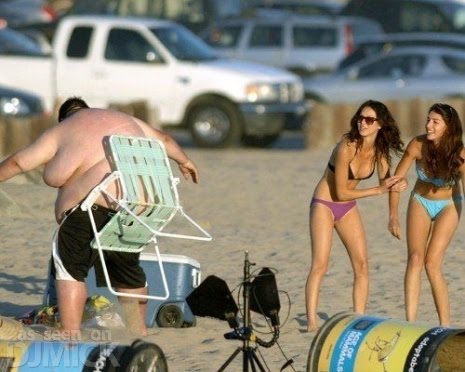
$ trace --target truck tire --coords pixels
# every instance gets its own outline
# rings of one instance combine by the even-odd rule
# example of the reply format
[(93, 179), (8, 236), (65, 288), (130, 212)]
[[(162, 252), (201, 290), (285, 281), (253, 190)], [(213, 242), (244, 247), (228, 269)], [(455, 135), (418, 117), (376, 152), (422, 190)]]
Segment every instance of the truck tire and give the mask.
[(198, 101), (191, 111), (188, 117), (188, 126), (191, 132), (192, 137), (196, 145), (200, 147), (216, 148), (238, 146), (243, 133), (243, 121), (240, 114), (236, 108), (232, 103), (221, 99), (206, 98)]

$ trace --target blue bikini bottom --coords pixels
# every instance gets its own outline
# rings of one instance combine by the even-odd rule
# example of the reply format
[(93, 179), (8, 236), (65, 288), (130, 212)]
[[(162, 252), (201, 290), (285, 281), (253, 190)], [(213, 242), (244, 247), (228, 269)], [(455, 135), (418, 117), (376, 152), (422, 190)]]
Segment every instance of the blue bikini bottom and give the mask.
[(412, 197), (416, 199), (424, 208), (427, 212), (431, 219), (433, 220), (438, 217), (446, 207), (452, 204), (461, 202), (463, 199), (462, 195), (457, 196), (453, 198), (443, 199), (434, 200), (428, 199), (412, 191)]

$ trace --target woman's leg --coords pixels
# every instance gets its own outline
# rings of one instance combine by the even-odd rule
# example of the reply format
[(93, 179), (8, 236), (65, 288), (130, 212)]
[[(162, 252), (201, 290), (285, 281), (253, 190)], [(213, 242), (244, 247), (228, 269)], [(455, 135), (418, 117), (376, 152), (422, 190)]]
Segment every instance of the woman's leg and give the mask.
[(442, 266), (445, 253), (455, 232), (459, 222), (459, 217), (460, 211), (456, 209), (455, 204), (447, 207), (437, 218), (433, 225), (430, 242), (429, 242), (425, 260), (425, 266), (427, 275), (430, 282), (433, 296), (441, 327), (450, 325), (450, 310), (448, 290), (448, 286), (442, 271)]
[(368, 278), (368, 259), (365, 233), (361, 218), (358, 210), (356, 207), (351, 210), (340, 220), (335, 224), (336, 230), (348, 252), (354, 274), (353, 297), (353, 302), (354, 312), (361, 315), (365, 312), (368, 296), (369, 287)]
[(332, 234), (334, 223), (333, 214), (327, 206), (315, 202), (310, 209), (309, 221), (311, 245), (311, 251), (312, 257), (310, 270), (306, 284), (306, 306), (308, 322), (307, 327), (309, 331), (314, 331), (318, 329), (317, 312), (319, 300), (319, 295), (322, 279), (328, 269), (330, 252), (332, 241)]
[(421, 284), (421, 272), (423, 268), (428, 239), (432, 223), (431, 219), (422, 205), (411, 196), (407, 211), (407, 225), (406, 229), (408, 256), (404, 282), (405, 308), (407, 321), (415, 321), (417, 317)]

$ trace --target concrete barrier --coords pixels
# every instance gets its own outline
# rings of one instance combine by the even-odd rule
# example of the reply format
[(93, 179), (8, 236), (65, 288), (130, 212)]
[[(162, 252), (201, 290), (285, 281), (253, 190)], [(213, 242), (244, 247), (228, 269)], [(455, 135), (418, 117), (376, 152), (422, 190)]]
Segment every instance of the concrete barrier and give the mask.
[[(358, 108), (360, 104), (346, 104), (342, 103), (336, 104), (326, 104), (316, 103), (313, 106), (304, 129), (305, 142), (308, 149), (318, 149), (332, 147), (349, 128), (350, 120)], [(385, 101), (386, 106), (388, 107), (399, 126), (403, 140), (406, 140), (414, 136), (424, 133), (427, 114), (431, 105), (436, 102), (447, 103), (456, 109), (464, 125), (465, 123), (465, 100), (458, 98), (452, 98), (440, 100), (429, 100), (419, 98), (408, 100), (395, 100)]]
[[(63, 102), (57, 102), (54, 112), (50, 115), (41, 115), (28, 118), (18, 118), (8, 117), (0, 118), (0, 151), (0, 155), (3, 157), (12, 153), (26, 146), (31, 143), (45, 130), (57, 124), (57, 112), (59, 105)], [(156, 111), (150, 109), (146, 103), (141, 101), (137, 101), (129, 104), (123, 105), (114, 104), (109, 107), (124, 112), (134, 116), (148, 123), (155, 128), (159, 129), (159, 123)]]
[[(343, 104), (325, 104), (317, 103), (313, 106), (303, 129), (306, 149), (331, 148), (349, 128), (350, 119), (359, 107), (359, 103)], [(465, 99), (453, 98), (441, 100), (427, 100), (418, 98), (410, 100), (397, 100), (385, 101), (399, 126), (403, 139), (406, 140), (416, 135), (423, 133), (428, 109), (435, 102), (447, 103), (454, 107), (465, 124)], [(5, 156), (27, 145), (36, 139), (43, 131), (57, 123), (56, 111), (50, 116), (43, 116), (31, 118), (0, 118), (0, 155)], [(149, 108), (145, 102), (139, 101), (128, 104), (111, 104), (110, 108), (130, 114), (141, 119), (158, 129), (160, 128), (157, 112)]]

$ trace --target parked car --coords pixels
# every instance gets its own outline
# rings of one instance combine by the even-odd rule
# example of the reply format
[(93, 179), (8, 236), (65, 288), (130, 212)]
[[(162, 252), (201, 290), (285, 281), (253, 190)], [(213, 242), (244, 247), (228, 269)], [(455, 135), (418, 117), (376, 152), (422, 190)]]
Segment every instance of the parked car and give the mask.
[(368, 17), (377, 21), (382, 25), (386, 33), (401, 32), (454, 32), (465, 33), (465, 2), (462, 0), (375, 0), (349, 0), (340, 12), (341, 15), (362, 16)]
[(7, 27), (3, 27), (5, 28), (0, 28), (0, 55), (18, 55), (37, 56), (41, 56), (45, 54), (40, 44), (36, 42), (29, 37), (21, 33)]
[[(91, 106), (104, 107), (144, 102), (154, 122), (166, 127), (170, 125), (189, 128), (196, 144), (205, 147), (217, 147), (236, 146), (242, 142), (258, 146), (268, 146), (281, 135), (288, 115), (295, 115), (303, 120), (308, 108), (303, 98), (302, 82), (299, 77), (285, 70), (238, 60), (219, 58), (214, 51), (199, 38), (181, 25), (165, 20), (109, 16), (67, 16), (61, 20), (55, 35), (52, 55), (47, 58), (34, 58), (19, 56), (0, 56), (0, 83), (20, 89), (33, 90), (44, 100), (47, 109), (51, 110), (55, 103), (73, 95), (83, 96)], [(20, 71), (16, 75), (10, 71)]]
[(247, 1), (244, 7), (244, 13), (252, 13), (257, 10), (271, 10), (288, 11), (300, 15), (337, 15), (341, 7), (341, 3), (322, 0), (307, 1), (303, 0), (258, 0), (256, 1)]
[(172, 20), (182, 24), (195, 33), (197, 33), (212, 24), (219, 19), (227, 17), (240, 15), (242, 10), (242, 0), (197, 0), (193, 1), (179, 0), (76, 0), (66, 14), (71, 15), (108, 15), (150, 17)]
[(57, 16), (52, 7), (44, 0), (0, 0), (0, 19), (1, 19), (7, 22), (8, 26), (16, 26), (20, 24), (26, 24), (40, 22), (46, 22), (54, 20)]
[(388, 51), (395, 47), (406, 46), (421, 46), (444, 47), (455, 48), (461, 50), (465, 50), (465, 39), (463, 35), (446, 33), (394, 33), (390, 34), (379, 34), (367, 37), (357, 45), (353, 52), (343, 59), (339, 64), (338, 68), (341, 69), (353, 64), (369, 56)]
[(20, 90), (0, 86), (0, 118), (11, 117), (30, 117), (44, 114), (44, 106), (41, 99), (34, 94)]
[(304, 79), (304, 90), (306, 98), (314, 101), (331, 103), (336, 102), (359, 102), (368, 99), (386, 100), (391, 99), (404, 99), (417, 97), (428, 98), (455, 97), (465, 97), (465, 52), (449, 48), (421, 47), (398, 47), (386, 53), (370, 57), (344, 69), (327, 76)]
[(353, 50), (354, 46), (366, 36), (384, 32), (378, 23), (365, 18), (355, 17), (309, 16), (280, 16), (273, 17), (257, 17), (228, 19), (208, 29), (201, 35), (206, 42), (216, 49), (218, 53), (224, 56), (237, 58), (271, 65), (287, 69), (302, 75), (322, 73), (334, 70), (337, 66), (339, 61)]

